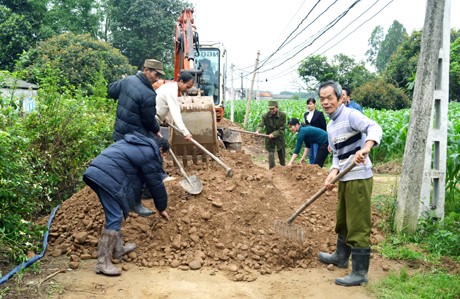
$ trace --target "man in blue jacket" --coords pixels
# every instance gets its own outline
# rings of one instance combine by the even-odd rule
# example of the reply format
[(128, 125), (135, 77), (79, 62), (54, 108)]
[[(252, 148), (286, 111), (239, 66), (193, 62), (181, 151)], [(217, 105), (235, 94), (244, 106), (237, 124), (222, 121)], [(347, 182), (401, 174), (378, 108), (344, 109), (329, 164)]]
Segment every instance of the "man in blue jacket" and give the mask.
[(363, 113), (363, 110), (361, 106), (352, 99), (351, 98), (351, 88), (347, 86), (345, 86), (342, 88), (342, 92), (343, 102), (344, 103), (346, 107), (350, 108), (355, 109)]
[(111, 145), (93, 160), (83, 176), (85, 183), (93, 189), (98, 196), (104, 210), (106, 222), (102, 232), (98, 247), (98, 257), (95, 272), (107, 275), (121, 275), (121, 270), (115, 267), (111, 262), (112, 256), (118, 259), (132, 251), (137, 247), (134, 243), (123, 244), (121, 229), (123, 218), (127, 218), (130, 209), (140, 195), (144, 182), (153, 197), (155, 206), (163, 218), (169, 220), (169, 216), (166, 211), (168, 199), (166, 190), (163, 182), (162, 153), (169, 151), (169, 144), (166, 139), (158, 137), (147, 137), (137, 132), (126, 135), (121, 139)]
[[(165, 75), (162, 62), (152, 59), (146, 59), (144, 63), (144, 67), (143, 71), (139, 71), (134, 75), (126, 77), (118, 81), (109, 84), (108, 93), (109, 97), (118, 100), (114, 130), (112, 137), (114, 141), (121, 140), (126, 133), (138, 132), (146, 136), (152, 137), (154, 135), (158, 135), (160, 128), (158, 123), (154, 117), (157, 113), (156, 106), (156, 93), (152, 86), (152, 84), (158, 81), (161, 75)], [(154, 213), (141, 204), (142, 195), (133, 206), (133, 210), (141, 216), (148, 216)]]

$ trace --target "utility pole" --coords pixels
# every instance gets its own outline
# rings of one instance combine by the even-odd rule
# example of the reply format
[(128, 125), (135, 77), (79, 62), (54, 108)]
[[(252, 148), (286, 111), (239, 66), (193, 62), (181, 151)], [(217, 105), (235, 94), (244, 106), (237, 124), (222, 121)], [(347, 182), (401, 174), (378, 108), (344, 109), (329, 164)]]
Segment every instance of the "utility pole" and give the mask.
[(241, 73), (241, 100), (243, 100), (244, 91), (243, 86), (243, 73)]
[(420, 217), (444, 218), (446, 159), (447, 135), (447, 122), (450, 46), (450, 0), (428, 0), (422, 37), (420, 55), (417, 68), (415, 85), (403, 162), (403, 169), (398, 192), (395, 219), (395, 227), (397, 232), (415, 233)]
[(257, 52), (257, 53), (254, 71), (253, 70), (253, 75), (251, 85), (249, 92), (249, 98), (248, 96), (246, 111), (244, 121), (244, 125), (243, 123), (244, 128), (246, 128), (247, 120), (249, 114), (251, 101), (252, 99), (252, 94), (255, 78), (259, 59), (260, 51)]
[(233, 79), (234, 69), (234, 65), (232, 62), (231, 67), (231, 77), (232, 75), (231, 82), (231, 103), (230, 118), (231, 122), (234, 122), (234, 92)]

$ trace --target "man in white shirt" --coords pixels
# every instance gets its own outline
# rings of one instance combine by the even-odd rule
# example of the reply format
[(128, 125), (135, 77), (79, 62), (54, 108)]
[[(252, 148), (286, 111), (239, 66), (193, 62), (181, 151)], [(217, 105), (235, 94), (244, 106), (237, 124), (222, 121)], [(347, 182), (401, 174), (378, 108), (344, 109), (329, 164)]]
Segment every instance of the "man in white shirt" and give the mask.
[(186, 140), (190, 141), (192, 137), (191, 133), (189, 131), (186, 127), (183, 121), (181, 114), (180, 108), (180, 104), (178, 100), (178, 96), (179, 92), (183, 93), (188, 90), (194, 86), (194, 78), (192, 74), (188, 72), (183, 72), (178, 78), (178, 82), (172, 82), (166, 83), (161, 86), (156, 90), (157, 94), (156, 99), (156, 105), (157, 115), (163, 123), (173, 123), (180, 129), (184, 136)]

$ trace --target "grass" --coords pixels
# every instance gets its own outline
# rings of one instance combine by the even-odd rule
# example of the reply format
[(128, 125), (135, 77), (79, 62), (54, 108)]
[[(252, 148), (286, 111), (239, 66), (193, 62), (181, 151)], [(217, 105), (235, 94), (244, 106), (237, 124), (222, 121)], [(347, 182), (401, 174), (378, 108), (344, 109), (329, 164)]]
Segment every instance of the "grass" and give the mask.
[(417, 273), (410, 275), (406, 270), (402, 270), (398, 273), (392, 273), (385, 279), (376, 283), (369, 285), (369, 289), (376, 294), (377, 298), (386, 299), (414, 299), (418, 298), (435, 299), (456, 299), (460, 298), (460, 276), (436, 271), (425, 273)]
[[(371, 292), (378, 298), (423, 298), (460, 299), (460, 293), (460, 242), (460, 215), (454, 212), (448, 213), (443, 221), (421, 221), (417, 233), (413, 235), (395, 234), (393, 230), (394, 214), (396, 207), (396, 192), (392, 194), (379, 194), (373, 197), (373, 206), (381, 216), (382, 220), (378, 227), (386, 233), (386, 241), (372, 248), (377, 251), (385, 258), (402, 261), (411, 266), (415, 266), (419, 270), (411, 275), (406, 268), (392, 273), (387, 277), (375, 283), (371, 282), (368, 286)], [(452, 268), (454, 274), (448, 273), (447, 268)]]

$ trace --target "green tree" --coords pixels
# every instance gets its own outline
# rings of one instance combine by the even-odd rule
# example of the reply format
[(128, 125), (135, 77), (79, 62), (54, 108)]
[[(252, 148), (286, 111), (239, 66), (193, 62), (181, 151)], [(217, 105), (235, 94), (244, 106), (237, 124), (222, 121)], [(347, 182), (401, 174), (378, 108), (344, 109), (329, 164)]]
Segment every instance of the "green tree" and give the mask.
[(40, 29), (42, 25), (47, 10), (46, 8), (48, 0), (10, 0), (8, 1), (2, 1), (1, 5), (10, 9), (14, 13), (18, 15), (24, 16), (25, 20), (32, 26), (33, 32), (25, 36), (30, 40), (40, 40), (41, 38)]
[(168, 64), (172, 65), (173, 61), (175, 28), (176, 21), (182, 10), (188, 4), (177, 0), (150, 0), (140, 1), (118, 0), (108, 0), (108, 18), (107, 22), (108, 30), (111, 34), (109, 37), (109, 42), (128, 58), (131, 65), (141, 68), (145, 58), (154, 58), (162, 61)]
[(325, 81), (334, 79), (336, 76), (336, 69), (327, 61), (327, 57), (319, 55), (312, 55), (314, 56), (309, 56), (303, 59), (298, 69), (299, 77), (309, 86), (315, 85), (319, 82), (323, 82)]
[(56, 36), (43, 42), (39, 43), (37, 47), (23, 54), (17, 66), (22, 72), (25, 79), (34, 83), (38, 83), (38, 78), (44, 73), (46, 69), (51, 68), (59, 72), (56, 76), (57, 86), (66, 87), (80, 87), (88, 92), (94, 93), (95, 83), (99, 81), (101, 76), (108, 82), (114, 81), (120, 78), (125, 74), (131, 74), (135, 71), (133, 67), (129, 65), (127, 59), (116, 49), (104, 42), (93, 39), (88, 34), (84, 35), (75, 35), (71, 33)]
[(42, 39), (45, 39), (61, 33), (71, 32), (78, 35), (81, 34), (89, 34), (94, 38), (100, 37), (100, 26), (104, 16), (101, 10), (100, 1), (86, 0), (48, 0), (47, 3), (48, 10), (44, 17), (43, 26), (41, 29), (42, 35)]
[(363, 61), (358, 63), (352, 58), (343, 54), (334, 55), (331, 65), (325, 56), (317, 55), (306, 57), (301, 63), (298, 70), (300, 78), (309, 86), (315, 85), (319, 82), (323, 82), (329, 80), (336, 80), (341, 84), (350, 86), (353, 89), (374, 77), (366, 68)]
[(392, 56), (386, 68), (383, 73), (383, 77), (389, 82), (400, 88), (405, 88), (410, 81), (409, 79), (416, 73), (418, 59), (420, 51), (421, 37), (421, 31), (413, 31), (401, 44)]
[(371, 65), (376, 66), (377, 56), (379, 52), (381, 44), (384, 39), (384, 36), (383, 27), (379, 25), (374, 28), (374, 29), (371, 34), (371, 36), (368, 41), (368, 44), (370, 48), (366, 51), (365, 55), (367, 56), (367, 60)]
[(383, 41), (381, 42), (376, 59), (376, 67), (378, 72), (382, 72), (385, 68), (390, 60), (391, 56), (397, 49), (407, 35), (406, 30), (402, 24), (395, 20), (390, 27)]
[(365, 63), (362, 61), (357, 63), (355, 59), (343, 54), (338, 54), (334, 56), (333, 62), (333, 66), (335, 69), (335, 78), (340, 84), (349, 86), (353, 89), (374, 78), (375, 76), (365, 67)]
[[(412, 94), (412, 87), (415, 80), (415, 74), (417, 69), (417, 65), (420, 52), (420, 48), (422, 32), (420, 31), (415, 31), (408, 35), (392, 56), (383, 74), (386, 80), (398, 87), (405, 89), (408, 94)], [(449, 93), (450, 99), (458, 99), (459, 92), (458, 65), (460, 58), (460, 54), (458, 48), (460, 30), (452, 29), (450, 33), (451, 48), (450, 61), (450, 72)]]
[(359, 103), (367, 108), (397, 110), (411, 107), (410, 106), (410, 101), (407, 95), (401, 89), (396, 87), (392, 84), (386, 82), (383, 78), (380, 77), (376, 79), (365, 83), (358, 87), (354, 92), (354, 99)]
[(460, 97), (460, 38), (458, 38), (451, 44), (450, 59), (450, 66), (449, 89), (449, 96), (450, 100), (454, 100), (459, 101)]
[(15, 61), (24, 50), (35, 44), (33, 37), (33, 27), (24, 16), (15, 13), (10, 9), (0, 5), (0, 69), (5, 70), (12, 71), (14, 68)]

